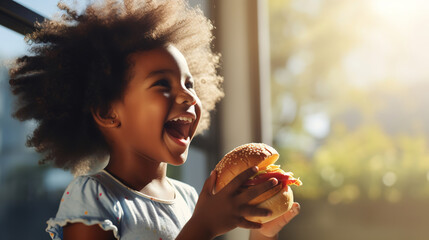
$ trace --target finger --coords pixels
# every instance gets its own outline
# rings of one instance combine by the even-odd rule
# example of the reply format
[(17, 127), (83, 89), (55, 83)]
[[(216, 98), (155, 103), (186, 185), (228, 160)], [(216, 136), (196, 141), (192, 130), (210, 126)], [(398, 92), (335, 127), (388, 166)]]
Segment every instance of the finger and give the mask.
[(261, 223), (253, 222), (249, 221), (242, 217), (239, 221), (237, 225), (239, 227), (247, 229), (257, 229), (262, 227), (262, 224)]
[(276, 186), (277, 186), (279, 192), (281, 188), (282, 187), (278, 185), (278, 180), (275, 178), (270, 178), (269, 180), (259, 184), (242, 192), (241, 194), (243, 202), (248, 202), (251, 204), (256, 204), (262, 201), (258, 199), (258, 195), (265, 199), (268, 197), (266, 196), (260, 195), (271, 189)]
[(287, 212), (281, 216), (279, 218), (267, 223), (264, 224), (267, 225), (271, 225), (275, 226), (275, 225), (280, 228), (281, 228), (290, 222), (293, 218), (299, 214), (300, 210), (300, 204), (296, 202), (294, 202), (291, 209)]
[(294, 202), (292, 207), (291, 210), (290, 210), (286, 213), (287, 215), (288, 221), (292, 220), (293, 218), (299, 214), (301, 208), (299, 203), (295, 202)]
[(298, 215), (300, 210), (300, 206), (299, 203), (295, 202), (294, 202), (291, 209), (287, 212), (281, 216), (282, 222), (279, 223), (284, 226), (285, 225), (291, 221), (294, 217)]
[(291, 209), (285, 214), (284, 215), (285, 219), (286, 217), (288, 221), (292, 220), (293, 218), (299, 214), (300, 210), (300, 204), (296, 202), (294, 202)]
[(217, 175), (215, 170), (213, 170), (210, 174), (210, 175), (205, 182), (202, 189), (202, 192), (204, 192), (208, 194), (213, 194), (213, 191), (216, 180)]
[(270, 216), (272, 213), (272, 211), (268, 209), (263, 208), (259, 208), (253, 205), (244, 205), (242, 206), (241, 206), (239, 211), (240, 215), (244, 217), (251, 216), (263, 216), (261, 217)]
[(284, 228), (284, 226), (290, 222), (295, 216), (299, 214), (300, 209), (300, 205), (298, 203), (294, 203), (291, 209), (287, 212), (281, 216), (269, 222), (263, 224), (263, 226), (260, 230), (264, 232), (263, 234), (266, 236), (275, 236), (280, 230)]
[(235, 191), (244, 183), (251, 177), (256, 173), (258, 172), (258, 168), (257, 166), (253, 166), (253, 167), (247, 169), (242, 172), (238, 175), (229, 183), (227, 185), (225, 188), (225, 189), (229, 189), (231, 191)]

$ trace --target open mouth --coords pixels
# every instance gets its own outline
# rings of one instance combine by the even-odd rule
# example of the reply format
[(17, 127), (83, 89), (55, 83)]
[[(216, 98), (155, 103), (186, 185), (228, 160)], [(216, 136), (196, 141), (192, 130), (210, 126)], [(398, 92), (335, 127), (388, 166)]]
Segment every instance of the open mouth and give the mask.
[(191, 123), (193, 122), (193, 119), (188, 117), (177, 117), (179, 118), (172, 119), (165, 123), (164, 127), (167, 133), (172, 137), (182, 142), (187, 140), (190, 136)]

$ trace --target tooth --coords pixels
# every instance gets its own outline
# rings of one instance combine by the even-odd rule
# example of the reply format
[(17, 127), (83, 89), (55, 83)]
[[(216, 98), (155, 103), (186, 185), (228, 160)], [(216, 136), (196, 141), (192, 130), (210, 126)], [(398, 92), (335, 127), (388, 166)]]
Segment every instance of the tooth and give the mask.
[(192, 122), (192, 119), (187, 117), (180, 117), (170, 120), (173, 121), (178, 121), (179, 120), (184, 121), (189, 123)]

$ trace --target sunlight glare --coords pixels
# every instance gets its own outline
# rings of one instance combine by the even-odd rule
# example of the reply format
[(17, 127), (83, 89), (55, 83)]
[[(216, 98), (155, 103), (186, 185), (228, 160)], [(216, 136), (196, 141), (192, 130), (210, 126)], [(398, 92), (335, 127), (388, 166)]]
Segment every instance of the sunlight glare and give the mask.
[(359, 87), (364, 87), (381, 81), (390, 80), (399, 81), (406, 84), (424, 81), (429, 77), (426, 64), (429, 60), (429, 47), (427, 43), (429, 42), (429, 30), (425, 27), (429, 21), (429, 1), (417, 0), (372, 0), (370, 6), (373, 15), (372, 24), (363, 26), (367, 31), (361, 36), (362, 40), (361, 44), (349, 53), (349, 54), (343, 61), (343, 66), (351, 83)]

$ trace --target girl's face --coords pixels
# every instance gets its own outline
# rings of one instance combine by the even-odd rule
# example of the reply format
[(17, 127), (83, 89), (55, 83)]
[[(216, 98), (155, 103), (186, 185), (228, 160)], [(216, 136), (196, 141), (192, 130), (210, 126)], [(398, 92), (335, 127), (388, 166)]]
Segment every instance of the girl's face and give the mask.
[(121, 136), (122, 145), (132, 154), (136, 154), (149, 161), (164, 162), (175, 165), (183, 164), (186, 160), (190, 143), (196, 131), (201, 115), (201, 103), (193, 87), (194, 81), (191, 75), (185, 58), (177, 48), (170, 46), (166, 48), (158, 48), (134, 54), (132, 57), (134, 64), (131, 70), (132, 77), (125, 91), (123, 101), (114, 104), (114, 108), (119, 116)]

